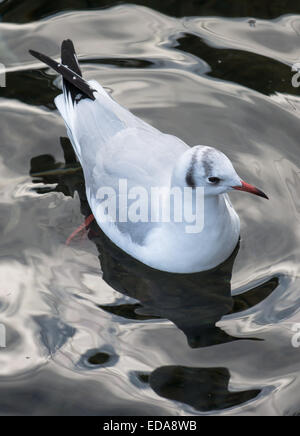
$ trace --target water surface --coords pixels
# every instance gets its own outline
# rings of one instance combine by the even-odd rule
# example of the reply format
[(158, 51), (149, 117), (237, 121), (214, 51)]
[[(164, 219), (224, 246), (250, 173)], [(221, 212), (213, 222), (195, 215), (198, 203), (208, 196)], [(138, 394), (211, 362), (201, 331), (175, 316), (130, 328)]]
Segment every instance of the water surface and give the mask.
[[(231, 2), (231, 7), (216, 1), (182, 2), (178, 1), (125, 3), (91, 1), (57, 2), (8, 0), (0, 3), (0, 39), (1, 61), (7, 68), (7, 88), (0, 88), (0, 224), (1, 228), (0, 271), (0, 321), (7, 327), (7, 348), (0, 348), (0, 415), (202, 415), (291, 415), (300, 413), (299, 349), (292, 347), (293, 326), (300, 321), (299, 275), (300, 249), (299, 89), (292, 86), (291, 66), (300, 60), (300, 7), (288, 1), (284, 10), (278, 2)], [(61, 119), (54, 107), (53, 98), (59, 93), (60, 82), (55, 73), (35, 61), (27, 51), (31, 48), (59, 58), (60, 42), (66, 38), (74, 39), (85, 77), (96, 79), (109, 89), (116, 100), (162, 131), (177, 135), (191, 145), (204, 144), (218, 147), (230, 157), (241, 176), (269, 193), (270, 202), (238, 192), (230, 195), (243, 223), (240, 246), (226, 263), (213, 271), (191, 275), (175, 275), (152, 270), (124, 254), (107, 239), (94, 223), (87, 235), (66, 248), (65, 240), (89, 213), (81, 169), (75, 160)]]

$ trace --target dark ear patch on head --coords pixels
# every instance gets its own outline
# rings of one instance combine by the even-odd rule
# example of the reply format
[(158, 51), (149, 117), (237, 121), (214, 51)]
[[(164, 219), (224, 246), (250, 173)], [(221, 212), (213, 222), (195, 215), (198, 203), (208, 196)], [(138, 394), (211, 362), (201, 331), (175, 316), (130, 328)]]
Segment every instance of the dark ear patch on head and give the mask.
[(186, 182), (188, 186), (194, 188), (196, 187), (194, 178), (193, 173), (194, 172), (189, 170), (186, 176)]
[(191, 162), (186, 175), (186, 182), (189, 187), (196, 188), (196, 184), (195, 182), (194, 175), (196, 160), (197, 160), (196, 157), (197, 149), (196, 149), (193, 154), (192, 157)]

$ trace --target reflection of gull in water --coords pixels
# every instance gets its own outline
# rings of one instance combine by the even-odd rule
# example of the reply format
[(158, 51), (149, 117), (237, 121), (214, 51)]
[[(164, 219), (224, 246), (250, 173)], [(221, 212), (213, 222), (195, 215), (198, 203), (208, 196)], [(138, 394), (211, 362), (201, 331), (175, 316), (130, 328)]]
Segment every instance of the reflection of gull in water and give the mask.
[[(111, 98), (100, 84), (94, 81), (87, 82), (83, 79), (72, 42), (68, 40), (62, 43), (62, 64), (57, 63), (45, 55), (32, 51), (31, 54), (47, 64), (63, 76), (63, 93), (56, 98), (55, 102), (65, 122), (70, 139), (84, 172), (87, 192), (87, 198), (93, 214), (104, 233), (119, 247), (132, 256), (147, 265), (159, 270), (180, 273), (191, 273), (208, 270), (222, 263), (232, 254), (239, 240), (240, 228), (239, 219), (230, 202), (227, 192), (234, 190), (246, 191), (267, 198), (263, 192), (241, 180), (229, 159), (221, 152), (212, 147), (202, 146), (190, 147), (176, 137), (164, 134), (144, 122), (122, 107)], [(170, 219), (165, 221), (161, 218), (159, 201), (154, 204), (150, 201), (152, 188), (165, 188), (171, 193), (175, 191), (183, 193), (185, 189), (190, 189), (190, 196), (171, 203), (168, 195), (162, 199), (164, 209), (171, 208)], [(140, 192), (146, 192), (143, 205), (146, 210), (146, 217), (141, 218), (137, 212), (134, 219), (129, 218), (129, 197), (127, 189), (125, 193), (120, 188), (120, 180), (125, 180), (128, 189), (135, 189), (136, 195), (141, 196)], [(186, 230), (189, 219), (185, 218), (187, 210), (193, 210), (196, 219), (201, 216), (200, 223), (196, 222), (197, 229)], [(111, 211), (105, 200), (105, 195), (117, 196), (118, 200)], [(204, 193), (203, 206), (199, 212), (196, 203), (200, 203), (197, 188)], [(98, 194), (102, 187), (107, 189), (106, 194)], [(115, 207), (118, 211), (114, 217)]]
[[(153, 269), (145, 265), (127, 254), (110, 241), (94, 221), (89, 228), (89, 237), (96, 245), (100, 255), (101, 266), (104, 280), (120, 293), (135, 299), (136, 303), (113, 305), (100, 305), (100, 309), (126, 319), (143, 320), (161, 318), (170, 320), (185, 334), (189, 345), (193, 348), (205, 347), (240, 340), (231, 336), (216, 326), (218, 322), (224, 315), (244, 311), (258, 304), (274, 291), (279, 283), (276, 276), (243, 294), (231, 297), (231, 278), (233, 265), (238, 248), (226, 262), (211, 271), (192, 274), (174, 274)], [(151, 374), (140, 374), (158, 395), (188, 404), (201, 411), (217, 410), (241, 404), (258, 396), (260, 390), (251, 390), (232, 393), (228, 388), (230, 377), (228, 368), (201, 368), (173, 365), (157, 367)], [(41, 194), (53, 191), (62, 192), (66, 195), (73, 195), (76, 190), (79, 194), (83, 213), (89, 217), (90, 210), (85, 193), (83, 174), (79, 172), (66, 171), (67, 168), (77, 168), (76, 159), (70, 143), (64, 138), (61, 143), (67, 163), (58, 163), (49, 155), (32, 158), (31, 175), (41, 174), (34, 180), (40, 184), (35, 190)], [(41, 188), (40, 183), (53, 186)]]

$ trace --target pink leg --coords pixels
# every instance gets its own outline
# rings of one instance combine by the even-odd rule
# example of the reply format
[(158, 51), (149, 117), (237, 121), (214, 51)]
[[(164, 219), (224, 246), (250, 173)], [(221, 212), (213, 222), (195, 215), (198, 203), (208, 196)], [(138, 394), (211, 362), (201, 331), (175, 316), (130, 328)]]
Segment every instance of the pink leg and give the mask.
[(87, 229), (87, 228), (95, 219), (94, 215), (92, 213), (90, 216), (85, 219), (84, 223), (79, 226), (68, 238), (66, 242), (66, 245), (70, 245), (70, 244), (75, 237), (80, 233)]

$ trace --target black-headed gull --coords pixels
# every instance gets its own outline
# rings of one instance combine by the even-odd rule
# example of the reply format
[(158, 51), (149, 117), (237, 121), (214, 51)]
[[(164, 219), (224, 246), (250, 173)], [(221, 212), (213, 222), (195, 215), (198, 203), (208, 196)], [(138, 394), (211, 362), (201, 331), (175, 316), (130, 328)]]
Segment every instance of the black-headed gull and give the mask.
[[(248, 192), (267, 198), (263, 192), (241, 180), (230, 161), (220, 150), (206, 146), (198, 146), (190, 147), (176, 137), (162, 133), (135, 116), (112, 99), (100, 84), (95, 81), (85, 81), (82, 76), (73, 44), (69, 39), (62, 43), (62, 61), (58, 63), (46, 56), (31, 50), (32, 55), (52, 68), (63, 76), (63, 93), (55, 99), (56, 105), (65, 122), (69, 137), (84, 171), (87, 197), (95, 219), (106, 235), (118, 246), (132, 256), (149, 266), (164, 271), (179, 273), (192, 273), (211, 269), (226, 260), (231, 254), (238, 243), (240, 232), (240, 220), (230, 202), (227, 192), (235, 189)], [(187, 220), (179, 220), (175, 216), (182, 206), (167, 194), (175, 188), (185, 192), (189, 189), (192, 193), (187, 201), (192, 203), (191, 210), (197, 212), (194, 201), (198, 192), (202, 193), (202, 225), (199, 231), (187, 231)], [(143, 199), (138, 208), (143, 208), (146, 203), (150, 211), (144, 219), (137, 219), (137, 209), (130, 218), (126, 211), (126, 220), (123, 209), (129, 205), (123, 197), (132, 195), (130, 190), (136, 188), (135, 195), (131, 199), (131, 206), (136, 207), (132, 202), (139, 194), (149, 193), (149, 198)], [(154, 187), (162, 188), (163, 195), (158, 200), (168, 202), (170, 220), (153, 219), (153, 215), (157, 217), (155, 207), (159, 208), (160, 202), (153, 203), (148, 201)], [(106, 219), (112, 203), (108, 204), (101, 190), (104, 186), (107, 194), (115, 193), (116, 216), (112, 219)]]

